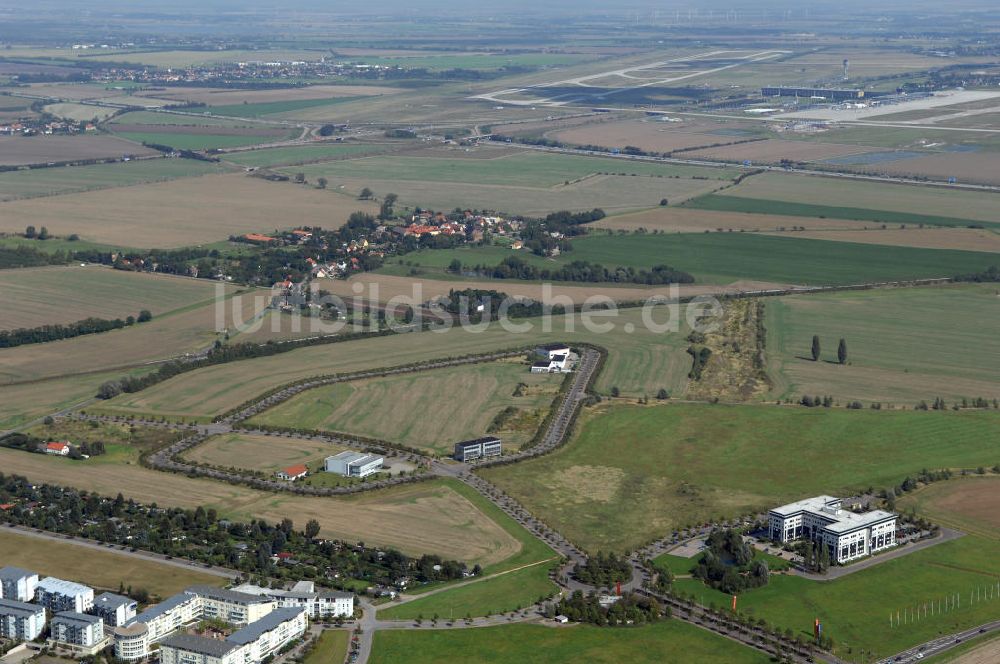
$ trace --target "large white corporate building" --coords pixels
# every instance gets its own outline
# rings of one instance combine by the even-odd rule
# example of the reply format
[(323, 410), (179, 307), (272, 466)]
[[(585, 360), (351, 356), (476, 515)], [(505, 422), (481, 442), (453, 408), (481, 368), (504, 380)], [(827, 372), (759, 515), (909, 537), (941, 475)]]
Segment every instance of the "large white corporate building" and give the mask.
[(349, 451), (345, 451), (325, 458), (325, 471), (339, 474), (346, 477), (353, 477), (362, 478), (380, 471), (384, 462), (384, 458), (380, 456)]
[(842, 508), (841, 499), (824, 495), (806, 499), (769, 510), (769, 534), (772, 539), (783, 543), (804, 538), (824, 545), (829, 549), (831, 561), (840, 564), (864, 557), (896, 545), (896, 533), (897, 515), (883, 510), (875, 510), (860, 514)]

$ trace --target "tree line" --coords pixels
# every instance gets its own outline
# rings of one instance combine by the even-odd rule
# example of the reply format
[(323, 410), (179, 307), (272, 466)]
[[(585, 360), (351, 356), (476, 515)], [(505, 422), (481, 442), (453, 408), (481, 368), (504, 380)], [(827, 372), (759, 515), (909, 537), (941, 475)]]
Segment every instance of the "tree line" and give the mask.
[[(463, 265), (460, 271), (471, 271), (480, 276), (497, 279), (505, 279), (555, 281), (598, 283), (606, 282), (657, 285), (677, 283), (694, 283), (694, 276), (664, 264), (654, 266), (648, 270), (621, 266), (608, 268), (600, 264), (583, 261), (574, 261), (557, 268), (540, 268), (529, 264), (518, 256), (508, 256), (495, 266), (478, 265), (468, 269)], [(457, 267), (453, 262), (449, 269), (453, 270)]]
[(147, 310), (143, 309), (135, 316), (129, 315), (124, 320), (120, 318), (112, 319), (102, 319), (91, 317), (68, 324), (57, 324), (45, 325), (33, 328), (21, 328), (13, 330), (0, 330), (0, 348), (10, 348), (28, 344), (41, 343), (72, 338), (85, 335), (105, 332), (130, 326), (151, 320), (153, 315)]

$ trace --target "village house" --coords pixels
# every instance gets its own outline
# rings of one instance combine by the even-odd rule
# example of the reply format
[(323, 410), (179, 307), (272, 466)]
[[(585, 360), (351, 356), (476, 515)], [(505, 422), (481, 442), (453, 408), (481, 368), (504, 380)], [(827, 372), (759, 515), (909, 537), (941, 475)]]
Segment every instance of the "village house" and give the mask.
[(300, 464), (280, 469), (276, 474), (277, 478), (286, 481), (294, 481), (306, 477), (308, 474), (308, 466), (301, 464)]

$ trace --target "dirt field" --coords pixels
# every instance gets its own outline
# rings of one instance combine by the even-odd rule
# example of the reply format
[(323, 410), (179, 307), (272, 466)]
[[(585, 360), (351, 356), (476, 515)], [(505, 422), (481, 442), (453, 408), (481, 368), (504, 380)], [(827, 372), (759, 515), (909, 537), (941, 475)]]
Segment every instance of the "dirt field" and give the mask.
[(273, 183), (239, 174), (186, 179), (168, 182), (5, 203), (0, 206), (0, 231), (21, 232), (26, 225), (47, 226), (50, 232), (61, 235), (77, 233), (82, 239), (120, 246), (170, 248), (223, 240), (230, 235), (258, 231), (266, 232), (299, 224), (329, 227), (342, 224), (350, 213), (357, 210), (376, 211), (375, 204), (287, 182)]
[(686, 152), (685, 157), (714, 159), (739, 162), (746, 160), (754, 162), (773, 163), (785, 159), (796, 161), (815, 161), (874, 151), (873, 149), (859, 146), (776, 139), (759, 141)]
[(14, 165), (43, 164), (47, 162), (102, 158), (116, 158), (126, 154), (142, 156), (158, 154), (155, 151), (117, 137), (84, 135), (75, 136), (0, 137), (0, 165)]
[(615, 230), (635, 230), (643, 228), (649, 231), (676, 232), (685, 233), (711, 231), (736, 231), (777, 232), (795, 227), (803, 227), (810, 230), (838, 229), (864, 229), (864, 222), (813, 218), (714, 211), (668, 207), (659, 207), (645, 211), (608, 217), (589, 225), (596, 228), (607, 228)]
[(856, 167), (866, 172), (872, 172), (906, 176), (924, 176), (939, 180), (945, 180), (952, 177), (962, 183), (1000, 184), (1000, 154), (989, 152), (980, 153), (952, 153), (938, 154)]
[(342, 452), (345, 448), (322, 442), (273, 436), (230, 433), (211, 438), (184, 454), (184, 458), (191, 461), (223, 467), (234, 467), (252, 470), (273, 471), (295, 464), (305, 464), (311, 466), (328, 456)]
[(1000, 639), (994, 638), (964, 653), (953, 659), (947, 660), (951, 664), (994, 664), (1000, 660)]
[(95, 265), (84, 268), (59, 266), (0, 271), (0, 288), (4, 301), (4, 313), (0, 323), (0, 329), (30, 328), (48, 324), (67, 323), (90, 317), (112, 318), (138, 314), (141, 309), (148, 309), (156, 316), (176, 308), (212, 298), (215, 291), (213, 283), (163, 275), (154, 275), (114, 270)]
[(115, 131), (124, 133), (133, 132), (153, 132), (160, 134), (200, 135), (217, 136), (246, 136), (279, 137), (288, 135), (288, 129), (261, 126), (252, 128), (244, 127), (200, 126), (167, 124), (163, 125), (149, 124), (117, 124), (113, 125)]
[(433, 552), (445, 557), (488, 565), (504, 560), (521, 550), (519, 542), (457, 493), (439, 484), (428, 482), (343, 499), (303, 497), (263, 492), (213, 481), (160, 472), (135, 465), (82, 465), (63, 459), (5, 449), (0, 449), (0, 466), (6, 472), (24, 475), (31, 479), (113, 494), (118, 491), (141, 502), (193, 508), (199, 505), (216, 508), (221, 515), (233, 519), (263, 518), (272, 523), (291, 515), (300, 529), (309, 519), (316, 518), (322, 526), (321, 536), (381, 546), (394, 546), (409, 554)]
[(1000, 479), (992, 475), (983, 476), (973, 475), (969, 477), (929, 485), (906, 497), (902, 504), (904, 508), (914, 507), (920, 515), (928, 517), (934, 521), (972, 533), (993, 539), (1000, 539)]
[[(794, 233), (794, 237), (885, 245), (977, 251), (1000, 252), (1000, 234), (984, 229), (952, 228), (923, 228), (910, 227), (905, 229), (833, 230), (810, 230)], [(774, 235), (787, 235), (787, 233), (767, 233)]]
[(120, 583), (137, 588), (144, 588), (155, 596), (166, 597), (194, 584), (221, 585), (225, 578), (198, 572), (196, 568), (186, 570), (110, 550), (104, 551), (69, 543), (37, 538), (4, 528), (0, 535), (0, 559), (4, 564), (22, 567), (43, 575), (51, 575), (117, 593)]
[(362, 96), (373, 96), (401, 92), (399, 88), (383, 86), (319, 85), (299, 88), (254, 90), (212, 89), (193, 87), (177, 87), (150, 89), (141, 92), (136, 96), (150, 96), (155, 98), (206, 104), (217, 106), (222, 105), (263, 103), (274, 102)]

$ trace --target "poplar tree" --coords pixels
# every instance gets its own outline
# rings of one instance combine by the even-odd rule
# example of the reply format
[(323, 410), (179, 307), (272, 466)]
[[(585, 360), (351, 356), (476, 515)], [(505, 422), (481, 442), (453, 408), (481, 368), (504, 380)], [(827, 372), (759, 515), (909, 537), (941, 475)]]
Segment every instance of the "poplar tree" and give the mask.
[(814, 335), (812, 339), (811, 353), (813, 362), (819, 359), (821, 351), (820, 344), (820, 340), (818, 335)]
[(840, 364), (845, 364), (847, 360), (847, 348), (845, 339), (841, 338), (839, 342), (838, 349), (838, 360)]

